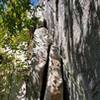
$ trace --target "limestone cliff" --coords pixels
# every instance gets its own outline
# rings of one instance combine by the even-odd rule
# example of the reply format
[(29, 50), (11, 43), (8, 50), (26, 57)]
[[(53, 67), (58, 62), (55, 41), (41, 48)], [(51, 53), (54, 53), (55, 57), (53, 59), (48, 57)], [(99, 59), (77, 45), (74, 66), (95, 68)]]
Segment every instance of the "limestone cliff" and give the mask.
[[(44, 10), (43, 14), (45, 19), (47, 22), (48, 29), (49, 33), (49, 35), (51, 35), (53, 40), (53, 44), (57, 44), (56, 45), (58, 48), (58, 52), (60, 52), (60, 56), (62, 60), (63, 64), (63, 66), (62, 64), (63, 70), (64, 80), (66, 80), (66, 84), (68, 87), (69, 95), (68, 94), (64, 93), (71, 99), (69, 100), (99, 100), (100, 96), (100, 83), (99, 85), (100, 79), (100, 60), (100, 53), (99, 55), (100, 47), (100, 15), (99, 17), (100, 9), (100, 4), (99, 0), (93, 1), (95, 0), (40, 0), (40, 4), (43, 5), (44, 5)], [(63, 99), (66, 100), (68, 99)]]

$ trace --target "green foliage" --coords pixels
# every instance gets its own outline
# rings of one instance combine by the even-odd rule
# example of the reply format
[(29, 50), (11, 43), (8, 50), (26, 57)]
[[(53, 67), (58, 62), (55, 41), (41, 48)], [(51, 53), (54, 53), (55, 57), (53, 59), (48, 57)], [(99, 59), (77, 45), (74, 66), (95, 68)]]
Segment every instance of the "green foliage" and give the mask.
[[(2, 26), (3, 28), (4, 26), (5, 30), (6, 28), (9, 34), (14, 34), (20, 32), (22, 29), (23, 31), (23, 28), (27, 27), (28, 23), (29, 25), (30, 20), (27, 16), (27, 12), (30, 10), (29, 1), (30, 0), (23, 0), (25, 1), (20, 0), (22, 1), (16, 0), (10, 0), (6, 1), (2, 1), (4, 2), (2, 3), (0, 8), (2, 8), (0, 10), (1, 14), (0, 18), (1, 22), (0, 20), (1, 23), (0, 23)], [(3, 7), (4, 6), (6, 7)]]
[[(28, 71), (27, 62), (25, 62), (26, 59), (27, 61), (27, 46), (31, 39), (29, 35), (29, 29), (34, 26), (36, 27), (37, 26), (42, 23), (39, 20), (39, 18), (35, 16), (35, 14), (37, 11), (37, 9), (38, 7), (35, 8), (30, 6), (29, 0), (0, 0), (0, 100), (11, 100), (11, 94), (15, 95), (13, 96), (15, 97), (18, 92), (18, 91), (23, 80), (23, 78), (27, 72)], [(24, 61), (21, 60), (24, 58), (20, 59), (18, 58), (21, 58), (17, 55), (24, 55), (25, 57)], [(15, 94), (12, 93), (16, 92), (15, 93)], [(15, 92), (14, 90), (15, 88)]]
[[(17, 36), (15, 35), (19, 34), (17, 33), (22, 34), (24, 29), (25, 32), (25, 29), (27, 33), (29, 28), (30, 29), (31, 26), (36, 26), (39, 22), (39, 17), (38, 19), (35, 15), (36, 10), (37, 11), (36, 9), (40, 7), (36, 7), (36, 8), (30, 6), (29, 0), (2, 0), (0, 4), (0, 29), (1, 27), (0, 32), (1, 30), (3, 34), (4, 33), (6, 33), (2, 31), (7, 31), (6, 32), (7, 34), (11, 36), (13, 35)], [(31, 18), (27, 15), (30, 13)]]
[(4, 48), (0, 48), (0, 100), (7, 100), (11, 98), (12, 97), (8, 95), (12, 95), (14, 93), (12, 92), (14, 88), (15, 90), (15, 94), (18, 94), (19, 89), (23, 80), (24, 76), (27, 72), (27, 70), (28, 72), (27, 67), (23, 67), (26, 66), (24, 62), (20, 61), (22, 60), (17, 57), (16, 58), (16, 54), (17, 50), (13, 52), (12, 50), (12, 53), (10, 49), (10, 51), (5, 51)]

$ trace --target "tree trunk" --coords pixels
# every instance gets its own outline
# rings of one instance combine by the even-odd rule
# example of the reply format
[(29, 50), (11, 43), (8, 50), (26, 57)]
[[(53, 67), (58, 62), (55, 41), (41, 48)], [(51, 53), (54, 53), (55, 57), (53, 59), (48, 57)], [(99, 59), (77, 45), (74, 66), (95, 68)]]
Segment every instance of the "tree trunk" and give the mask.
[[(100, 14), (99, 16), (100, 10), (100, 1), (98, 0), (45, 0), (40, 0), (40, 3), (45, 5), (44, 8), (43, 14), (45, 19), (47, 23), (47, 29), (44, 28), (38, 32), (37, 32), (37, 36), (36, 41), (38, 41), (38, 45), (35, 49), (33, 48), (34, 53), (37, 57), (37, 61), (33, 60), (31, 61), (36, 61), (31, 64), (33, 66), (32, 68), (32, 72), (30, 73), (35, 73), (32, 77), (34, 78), (35, 75), (37, 75), (38, 78), (36, 82), (32, 82), (36, 89), (38, 90), (34, 89), (37, 95), (37, 98), (33, 100), (87, 100), (99, 100), (100, 96), (100, 66), (99, 68), (100, 62), (100, 56), (99, 52), (100, 48)], [(46, 29), (47, 33), (45, 38), (45, 32), (41, 31)], [(39, 32), (40, 34), (39, 36), (38, 34)], [(38, 50), (37, 52), (35, 51)]]

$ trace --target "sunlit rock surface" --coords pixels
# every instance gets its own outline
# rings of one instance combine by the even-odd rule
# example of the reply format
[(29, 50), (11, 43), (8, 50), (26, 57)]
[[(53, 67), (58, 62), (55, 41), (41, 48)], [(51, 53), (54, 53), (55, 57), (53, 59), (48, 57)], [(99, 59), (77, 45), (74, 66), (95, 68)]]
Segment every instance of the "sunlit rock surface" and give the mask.
[(49, 58), (50, 58), (49, 63), (48, 74), (47, 85), (45, 97), (45, 100), (63, 100), (63, 83), (61, 70), (60, 55), (59, 49), (54, 43), (51, 47)]
[[(33, 90), (31, 90), (33, 93), (33, 98), (35, 98), (31, 100), (39, 100), (37, 99), (42, 100), (42, 99), (45, 100), (63, 100), (63, 83), (61, 71), (61, 64), (60, 62), (61, 58), (59, 53), (60, 53), (59, 49), (55, 43), (52, 44), (52, 40), (50, 35), (47, 29), (43, 27), (43, 28), (36, 29), (35, 34), (34, 32), (34, 36), (33, 43), (34, 41), (33, 48), (32, 53), (33, 51), (31, 62), (30, 69), (31, 67), (30, 73), (32, 80), (32, 84)], [(46, 85), (44, 85), (45, 83), (46, 81)], [(45, 89), (45, 90), (42, 89), (46, 88)], [(46, 78), (45, 76), (46, 74)]]
[(33, 52), (32, 50), (33, 53), (31, 61), (31, 72), (32, 80), (33, 82), (32, 83), (34, 88), (33, 92), (34, 90), (35, 95), (33, 96), (36, 96), (36, 100), (40, 97), (41, 88), (43, 80), (42, 82), (42, 80), (44, 67), (46, 63), (47, 57), (47, 52), (49, 43), (48, 30), (44, 28), (39, 28), (38, 30), (37, 28), (34, 34), (34, 40), (32, 40), (36, 43), (34, 43)]

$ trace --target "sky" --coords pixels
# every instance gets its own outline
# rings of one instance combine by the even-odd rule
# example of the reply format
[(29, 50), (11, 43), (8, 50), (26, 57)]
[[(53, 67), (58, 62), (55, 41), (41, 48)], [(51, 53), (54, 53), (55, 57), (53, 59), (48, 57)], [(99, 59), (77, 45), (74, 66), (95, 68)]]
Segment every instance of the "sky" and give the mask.
[(30, 0), (31, 4), (34, 6), (38, 4), (38, 0)]

